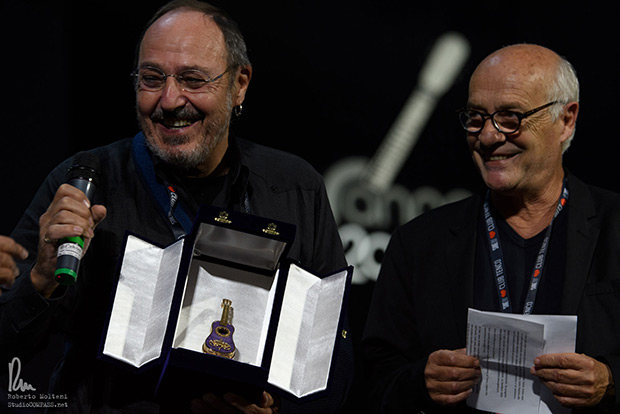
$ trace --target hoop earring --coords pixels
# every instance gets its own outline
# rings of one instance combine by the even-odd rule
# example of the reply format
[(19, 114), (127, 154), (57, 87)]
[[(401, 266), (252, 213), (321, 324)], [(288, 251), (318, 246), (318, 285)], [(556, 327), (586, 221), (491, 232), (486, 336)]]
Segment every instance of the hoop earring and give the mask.
[(240, 116), (242, 114), (242, 110), (243, 110), (241, 103), (240, 105), (233, 108), (233, 114), (236, 116)]

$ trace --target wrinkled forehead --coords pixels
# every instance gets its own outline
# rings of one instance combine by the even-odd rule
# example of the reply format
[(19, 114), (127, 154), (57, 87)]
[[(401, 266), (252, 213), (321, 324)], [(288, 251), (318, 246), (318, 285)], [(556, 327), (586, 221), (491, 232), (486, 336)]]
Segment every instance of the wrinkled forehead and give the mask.
[(158, 19), (147, 29), (140, 45), (139, 56), (139, 62), (148, 61), (154, 57), (178, 64), (187, 65), (203, 65), (207, 62), (213, 63), (227, 60), (227, 49), (222, 31), (211, 17), (197, 11), (183, 10), (176, 10), (166, 14)]
[(469, 87), (470, 100), (481, 94), (488, 96), (494, 94), (498, 96), (512, 96), (518, 101), (544, 99), (554, 78), (558, 62), (557, 57), (554, 53), (547, 53), (545, 49), (525, 47), (506, 48), (492, 54), (483, 60), (478, 66), (472, 75)]

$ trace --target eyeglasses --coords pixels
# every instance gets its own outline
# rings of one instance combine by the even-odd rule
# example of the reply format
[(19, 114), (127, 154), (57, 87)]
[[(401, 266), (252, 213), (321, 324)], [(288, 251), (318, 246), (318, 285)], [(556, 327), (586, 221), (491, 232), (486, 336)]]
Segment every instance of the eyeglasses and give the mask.
[(546, 108), (559, 102), (553, 101), (523, 113), (505, 110), (500, 110), (490, 114), (470, 109), (463, 109), (459, 111), (459, 119), (464, 129), (470, 133), (479, 133), (484, 127), (486, 120), (490, 118), (494, 126), (500, 133), (511, 134), (519, 130), (522, 120)]
[(210, 77), (201, 71), (193, 69), (185, 70), (178, 74), (167, 74), (157, 67), (145, 66), (131, 73), (135, 80), (135, 86), (140, 89), (152, 92), (158, 91), (162, 89), (166, 82), (168, 77), (172, 77), (177, 81), (184, 91), (191, 93), (198, 93), (206, 91), (206, 86), (222, 78), (231, 68), (227, 68), (224, 72), (214, 77)]

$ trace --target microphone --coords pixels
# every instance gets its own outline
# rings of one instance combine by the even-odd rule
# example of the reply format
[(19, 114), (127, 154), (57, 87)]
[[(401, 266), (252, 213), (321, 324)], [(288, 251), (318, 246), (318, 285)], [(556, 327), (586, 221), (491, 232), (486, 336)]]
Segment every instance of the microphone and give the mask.
[[(69, 237), (61, 239), (58, 247), (57, 258), (57, 266), (54, 276), (59, 284), (67, 286), (75, 283), (77, 279), (77, 275), (84, 248), (84, 240), (82, 236), (76, 237)], [(72, 165), (67, 172), (67, 183), (82, 191), (91, 202), (98, 181), (99, 159), (94, 155), (88, 152), (80, 152), (75, 157)]]

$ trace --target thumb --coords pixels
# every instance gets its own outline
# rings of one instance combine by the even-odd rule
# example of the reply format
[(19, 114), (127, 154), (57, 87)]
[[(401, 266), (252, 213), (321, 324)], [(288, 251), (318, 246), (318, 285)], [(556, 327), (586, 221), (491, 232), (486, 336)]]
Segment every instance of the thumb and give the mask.
[[(93, 230), (104, 220), (107, 214), (107, 208), (102, 205), (93, 205), (91, 208), (91, 212), (94, 224)], [(87, 251), (91, 241), (91, 238), (85, 238), (84, 254)]]
[(263, 408), (267, 408), (271, 407), (274, 403), (275, 402), (273, 398), (268, 392), (264, 391), (263, 391), (260, 402), (260, 407)]
[(107, 215), (107, 210), (105, 206), (101, 205), (95, 205), (91, 207), (91, 213), (93, 217), (93, 220), (95, 224), (95, 227), (101, 222), (104, 220)]

